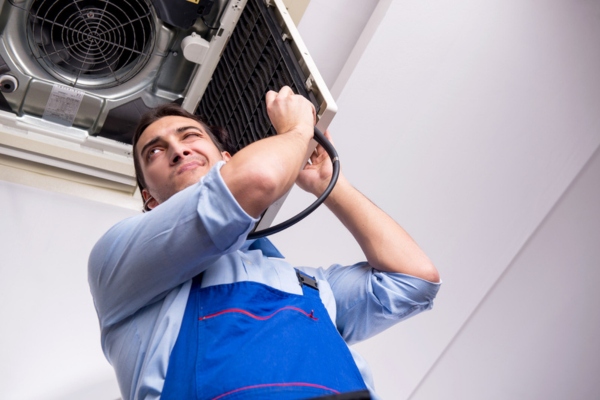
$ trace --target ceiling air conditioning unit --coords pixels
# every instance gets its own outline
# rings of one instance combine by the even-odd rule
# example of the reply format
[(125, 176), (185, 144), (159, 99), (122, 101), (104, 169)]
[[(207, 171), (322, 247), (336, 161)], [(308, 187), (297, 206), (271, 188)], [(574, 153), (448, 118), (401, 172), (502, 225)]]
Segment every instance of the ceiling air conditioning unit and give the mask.
[[(325, 130), (336, 112), (336, 106), (281, 0), (0, 0), (0, 156), (69, 171), (96, 179), (101, 185), (133, 194), (136, 188), (130, 145), (134, 126), (145, 111), (165, 102), (179, 102), (189, 111), (202, 115), (212, 124), (225, 126), (235, 140), (238, 149), (258, 139), (274, 134), (264, 107), (264, 96), (267, 91), (287, 85), (311, 100), (317, 109), (320, 130)], [(280, 204), (269, 210), (261, 223), (261, 228), (269, 224)]]

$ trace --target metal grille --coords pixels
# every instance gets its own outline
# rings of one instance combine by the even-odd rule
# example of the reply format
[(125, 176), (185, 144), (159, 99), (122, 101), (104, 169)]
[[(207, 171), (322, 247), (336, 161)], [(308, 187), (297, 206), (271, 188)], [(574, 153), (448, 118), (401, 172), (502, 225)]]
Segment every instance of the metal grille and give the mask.
[(276, 134), (269, 120), (264, 99), (267, 91), (277, 90), (286, 85), (291, 87), (293, 91), (310, 99), (319, 112), (317, 100), (304, 86), (305, 79), (295, 59), (291, 55), (291, 49), (282, 37), (282, 31), (269, 14), (271, 10), (264, 4), (264, 0), (248, 0), (243, 12), (209, 84), (196, 110), (196, 114), (201, 115), (211, 124), (225, 127), (230, 134), (237, 150), (257, 140)]
[(143, 0), (34, 0), (30, 7), (27, 31), (30, 48), (38, 61), (45, 69), (59, 80), (74, 87), (93, 87), (100, 88), (116, 86), (123, 83), (134, 76), (144, 66), (151, 54), (154, 46), (154, 20), (150, 6)]

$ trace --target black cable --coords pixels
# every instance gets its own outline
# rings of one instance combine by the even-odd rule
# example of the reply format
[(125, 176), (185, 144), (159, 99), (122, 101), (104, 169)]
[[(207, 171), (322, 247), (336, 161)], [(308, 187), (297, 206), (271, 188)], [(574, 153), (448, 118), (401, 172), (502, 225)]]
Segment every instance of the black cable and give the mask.
[(340, 167), (339, 158), (335, 149), (319, 129), (315, 127), (314, 132), (314, 138), (325, 150), (331, 159), (333, 168), (331, 180), (324, 192), (319, 197), (319, 198), (304, 210), (295, 216), (279, 224), (257, 232), (253, 232), (248, 235), (247, 239), (255, 239), (273, 234), (284, 230), (302, 220), (310, 214), (323, 203), (333, 189), (339, 176)]
[(210, 26), (206, 20), (205, 19), (203, 15), (201, 18), (202, 22), (206, 25), (205, 26), (211, 30), (216, 30), (220, 28), (220, 25), (216, 27)]

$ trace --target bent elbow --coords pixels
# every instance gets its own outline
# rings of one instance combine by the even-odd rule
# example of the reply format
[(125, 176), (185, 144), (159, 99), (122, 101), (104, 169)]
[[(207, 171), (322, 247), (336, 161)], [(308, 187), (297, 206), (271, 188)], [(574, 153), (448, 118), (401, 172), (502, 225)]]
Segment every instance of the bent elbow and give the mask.
[(261, 169), (248, 169), (228, 179), (228, 185), (231, 192), (242, 208), (250, 215), (257, 218), (276, 200), (281, 196), (278, 191), (277, 174)]
[(439, 283), (440, 281), (440, 276), (438, 271), (436, 267), (431, 263), (429, 263), (429, 265), (423, 267), (421, 276), (419, 276), (423, 279), (433, 283)]
[(262, 199), (265, 204), (265, 209), (281, 196), (280, 192), (281, 180), (276, 171), (272, 171), (261, 169), (252, 172), (248, 178), (248, 182), (251, 182), (252, 187), (251, 189), (258, 200)]

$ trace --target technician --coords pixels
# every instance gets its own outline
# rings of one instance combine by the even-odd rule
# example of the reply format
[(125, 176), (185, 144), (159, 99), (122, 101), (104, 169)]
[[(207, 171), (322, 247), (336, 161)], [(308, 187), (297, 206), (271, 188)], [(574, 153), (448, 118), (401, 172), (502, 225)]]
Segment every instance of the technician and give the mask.
[(311, 103), (285, 86), (278, 92), (271, 91), (266, 94), (267, 113), (278, 135), (254, 142), (231, 157), (223, 130), (213, 128), (174, 104), (159, 107), (143, 117), (134, 136), (133, 150), (138, 180), (147, 212), (127, 219), (114, 226), (97, 242), (89, 258), (89, 282), (100, 322), (102, 347), (116, 373), (123, 399), (306, 398), (367, 390), (376, 398), (367, 364), (347, 346), (370, 337), (403, 319), (430, 308), (439, 287), (439, 273), (425, 254), (401, 227), (349, 184), (342, 174), (325, 203), (354, 237), (368, 260), (350, 266), (332, 265), (328, 269), (290, 266), (267, 239), (245, 240), (262, 213), (296, 183), (303, 189), (318, 196), (328, 184), (332, 170), (330, 159), (319, 145), (307, 165), (305, 158), (313, 132), (315, 113)]

